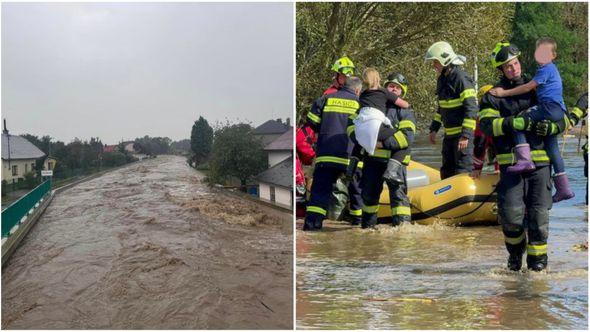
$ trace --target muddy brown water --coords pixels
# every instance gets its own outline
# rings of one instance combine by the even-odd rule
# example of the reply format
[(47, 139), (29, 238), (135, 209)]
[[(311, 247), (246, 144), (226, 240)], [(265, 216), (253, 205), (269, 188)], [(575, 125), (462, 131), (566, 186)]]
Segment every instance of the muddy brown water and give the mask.
[[(388, 225), (379, 225), (378, 230), (363, 230), (343, 222), (327, 221), (324, 231), (311, 233), (301, 231), (301, 219), (297, 223), (296, 310), (296, 325), (298, 329), (577, 329), (586, 330), (588, 326), (588, 252), (582, 248), (588, 241), (587, 208), (584, 203), (586, 180), (583, 176), (583, 159), (576, 151), (576, 144), (570, 138), (565, 151), (566, 168), (577, 196), (571, 200), (554, 205), (550, 214), (549, 257), (549, 271), (540, 273), (508, 271), (505, 267), (507, 255), (500, 226), (463, 227), (407, 225), (395, 229)], [(413, 159), (436, 167), (440, 166), (439, 146), (430, 146), (423, 137), (413, 151)]]
[(292, 328), (293, 315), (292, 268), (292, 227), (290, 215), (210, 189), (200, 181), (201, 176), (186, 165), (184, 157), (163, 156), (135, 164), (73, 187), (57, 195), (44, 214), (2, 271), (2, 329), (283, 329)]

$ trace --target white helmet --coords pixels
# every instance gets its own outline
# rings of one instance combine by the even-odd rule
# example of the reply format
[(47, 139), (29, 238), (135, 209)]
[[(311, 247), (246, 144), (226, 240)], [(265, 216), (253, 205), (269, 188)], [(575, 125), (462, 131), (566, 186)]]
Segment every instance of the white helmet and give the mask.
[(464, 56), (458, 55), (454, 52), (450, 44), (444, 41), (440, 41), (435, 43), (431, 45), (426, 53), (425, 57), (425, 61), (432, 60), (437, 60), (444, 67), (448, 66), (449, 64), (462, 65), (464, 64), (466, 59)]

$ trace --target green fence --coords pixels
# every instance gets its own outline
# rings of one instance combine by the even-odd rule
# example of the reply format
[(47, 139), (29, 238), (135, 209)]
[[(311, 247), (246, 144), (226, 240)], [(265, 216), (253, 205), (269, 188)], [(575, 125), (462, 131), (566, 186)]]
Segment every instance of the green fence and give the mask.
[(44, 182), (3, 210), (1, 214), (1, 234), (2, 238), (8, 237), (12, 228), (19, 223), (24, 216), (28, 215), (43, 198), (51, 192), (51, 180), (49, 179)]

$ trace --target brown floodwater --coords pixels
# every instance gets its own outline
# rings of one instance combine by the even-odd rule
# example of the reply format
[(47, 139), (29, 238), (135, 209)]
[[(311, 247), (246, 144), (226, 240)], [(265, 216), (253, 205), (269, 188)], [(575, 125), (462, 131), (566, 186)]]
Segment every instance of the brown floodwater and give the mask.
[(293, 326), (292, 228), (291, 215), (209, 188), (201, 182), (201, 175), (187, 166), (184, 157), (160, 156), (106, 174), (96, 179), (80, 184), (57, 195), (40, 220), (2, 270), (2, 329), (287, 329)]
[[(345, 222), (327, 221), (323, 231), (310, 233), (301, 231), (301, 219), (297, 224), (296, 309), (296, 325), (298, 329), (577, 329), (586, 330), (588, 326), (588, 254), (587, 249), (588, 234), (587, 207), (584, 203), (586, 180), (583, 176), (583, 158), (575, 152), (576, 146), (570, 141), (565, 153), (566, 167), (576, 195), (574, 199), (554, 205), (550, 213), (549, 262), (548, 272), (512, 272), (505, 268), (507, 255), (500, 226), (456, 227), (437, 225), (403, 225), (396, 229), (388, 225), (379, 225), (377, 230), (362, 230)], [(413, 159), (436, 167), (440, 165), (439, 146), (426, 145), (426, 139), (421, 139), (413, 152)]]

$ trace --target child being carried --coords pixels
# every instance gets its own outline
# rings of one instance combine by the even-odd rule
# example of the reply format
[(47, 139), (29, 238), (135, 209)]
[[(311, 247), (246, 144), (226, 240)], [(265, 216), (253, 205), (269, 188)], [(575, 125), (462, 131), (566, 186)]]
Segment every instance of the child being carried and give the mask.
[[(489, 93), (498, 97), (513, 96), (523, 94), (535, 89), (538, 101), (538, 107), (532, 109), (523, 115), (537, 122), (548, 120), (554, 122), (563, 119), (566, 113), (566, 109), (562, 94), (563, 90), (561, 78), (558, 69), (552, 61), (556, 58), (557, 43), (551, 38), (545, 37), (536, 41), (535, 59), (539, 66), (532, 81), (509, 90), (505, 90), (501, 88), (493, 88)], [(569, 185), (568, 179), (565, 170), (564, 162), (559, 149), (556, 135), (547, 135), (544, 140), (544, 146), (553, 168), (554, 174), (553, 178), (557, 193), (553, 197), (553, 202), (570, 199), (575, 196)], [(535, 165), (531, 159), (530, 147), (523, 132), (516, 132), (514, 138), (516, 146), (515, 151), (517, 160), (516, 164), (507, 168), (507, 172), (511, 174), (521, 174), (535, 170)], [(525, 119), (522, 119), (524, 127)]]

